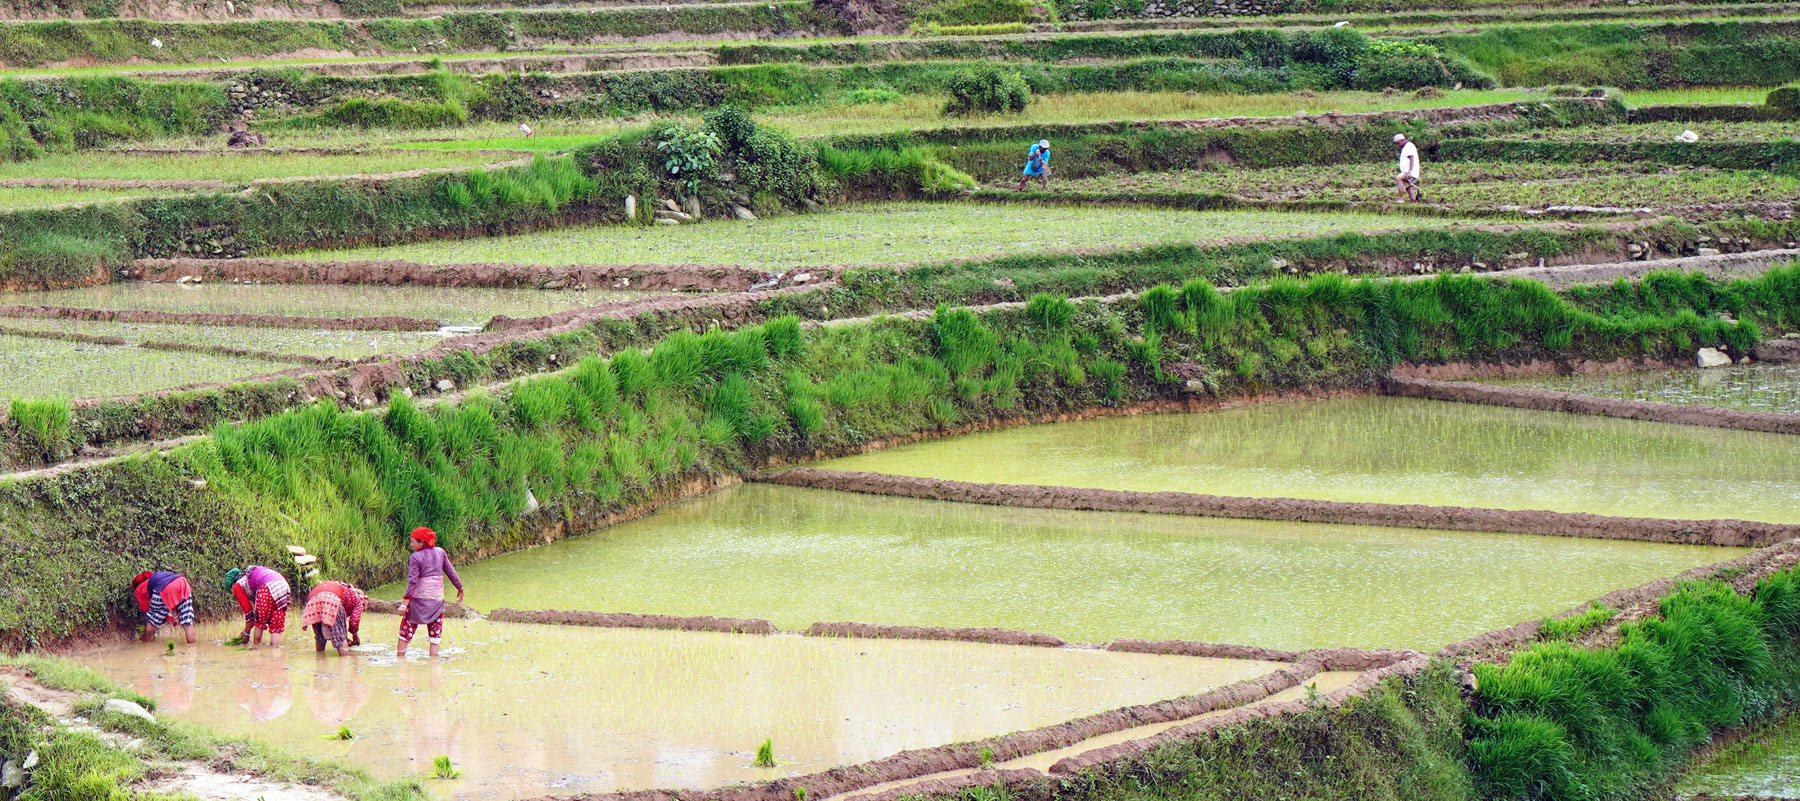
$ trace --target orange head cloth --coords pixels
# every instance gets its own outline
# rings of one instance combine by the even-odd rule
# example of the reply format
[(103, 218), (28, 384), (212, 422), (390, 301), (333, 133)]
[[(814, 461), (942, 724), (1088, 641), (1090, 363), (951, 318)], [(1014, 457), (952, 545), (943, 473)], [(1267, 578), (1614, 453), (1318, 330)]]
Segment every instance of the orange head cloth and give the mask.
[(152, 572), (148, 571), (144, 571), (137, 575), (132, 582), (132, 587), (135, 588), (148, 580), (152, 576)]
[(412, 531), (410, 538), (424, 542), (429, 547), (435, 547), (436, 533), (430, 528), (421, 526)]

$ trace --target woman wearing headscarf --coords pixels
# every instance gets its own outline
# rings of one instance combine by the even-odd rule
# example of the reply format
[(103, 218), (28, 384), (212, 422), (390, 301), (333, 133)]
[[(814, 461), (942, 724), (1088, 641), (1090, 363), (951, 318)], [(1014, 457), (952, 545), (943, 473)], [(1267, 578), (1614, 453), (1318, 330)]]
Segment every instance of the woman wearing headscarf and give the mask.
[(270, 647), (279, 647), (281, 634), (285, 631), (286, 616), (292, 601), (292, 594), (288, 583), (279, 572), (267, 567), (252, 565), (243, 570), (230, 569), (224, 579), (245, 614), (244, 642), (253, 651), (260, 643), (265, 629), (269, 634)]
[(146, 642), (152, 641), (158, 629), (171, 619), (184, 629), (187, 643), (196, 643), (194, 627), (195, 613), (190, 585), (186, 578), (178, 573), (167, 571), (144, 571), (133, 579), (133, 595), (143, 616), (144, 628), (142, 639)]
[(323, 653), (328, 640), (340, 656), (349, 656), (349, 646), (360, 645), (359, 628), (366, 601), (366, 594), (351, 584), (339, 581), (325, 581), (310, 592), (302, 613), (301, 622), (303, 629), (310, 628), (314, 635), (316, 652)]
[(412, 553), (409, 559), (407, 587), (399, 610), (402, 617), (396, 650), (397, 656), (403, 657), (418, 625), (427, 625), (430, 657), (439, 656), (443, 628), (442, 617), (445, 608), (444, 585), (446, 577), (457, 590), (456, 603), (461, 604), (464, 596), (463, 585), (446, 552), (435, 544), (436, 534), (431, 528), (418, 527), (411, 534)]

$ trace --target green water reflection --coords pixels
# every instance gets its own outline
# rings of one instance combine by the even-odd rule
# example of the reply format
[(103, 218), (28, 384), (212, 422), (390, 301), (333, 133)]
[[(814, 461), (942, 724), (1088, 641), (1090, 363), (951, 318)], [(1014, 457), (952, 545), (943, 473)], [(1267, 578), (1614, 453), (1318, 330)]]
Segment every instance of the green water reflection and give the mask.
[(1684, 405), (1706, 405), (1739, 410), (1800, 415), (1800, 364), (1781, 365), (1749, 365), (1704, 369), (1694, 368), (1577, 375), (1557, 375), (1483, 381), (1490, 384), (1544, 389), (1610, 398)]

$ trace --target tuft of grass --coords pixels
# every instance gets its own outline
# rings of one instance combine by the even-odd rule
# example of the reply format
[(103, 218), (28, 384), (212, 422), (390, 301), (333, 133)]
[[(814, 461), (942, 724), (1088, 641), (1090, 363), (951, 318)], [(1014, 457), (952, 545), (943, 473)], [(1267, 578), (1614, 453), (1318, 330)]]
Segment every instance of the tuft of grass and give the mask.
[(346, 726), (340, 726), (337, 731), (325, 735), (321, 735), (321, 739), (341, 741), (348, 741), (356, 738), (353, 732)]
[(980, 769), (984, 770), (988, 770), (994, 767), (996, 760), (995, 753), (991, 747), (983, 747), (980, 751), (978, 756)]
[(1543, 620), (1539, 632), (1540, 640), (1571, 640), (1589, 631), (1603, 627), (1616, 617), (1618, 610), (1596, 603), (1580, 614), (1565, 618), (1547, 618)]
[(171, 656), (176, 654), (177, 648), (175, 642), (170, 641), (166, 643), (165, 655), (171, 655)]
[(773, 755), (772, 738), (766, 738), (757, 749), (755, 757), (752, 763), (752, 767), (765, 768), (771, 768), (777, 765)]

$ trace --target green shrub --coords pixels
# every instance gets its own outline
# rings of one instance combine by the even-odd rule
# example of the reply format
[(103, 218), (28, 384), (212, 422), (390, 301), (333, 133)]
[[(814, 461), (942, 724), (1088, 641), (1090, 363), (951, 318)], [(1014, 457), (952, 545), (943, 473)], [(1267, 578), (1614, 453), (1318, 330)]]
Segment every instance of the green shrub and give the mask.
[(1789, 113), (1795, 113), (1800, 112), (1800, 86), (1788, 85), (1773, 90), (1766, 96), (1765, 105)]
[(898, 102), (904, 98), (903, 94), (893, 89), (884, 87), (854, 89), (844, 95), (844, 102), (853, 105), (863, 105)]
[(1455, 80), (1441, 51), (1433, 45), (1409, 41), (1373, 40), (1360, 56), (1351, 83), (1353, 88), (1369, 90), (1394, 89), (1413, 89), (1429, 86), (1448, 86)]
[(965, 115), (979, 113), (1019, 113), (1033, 100), (1031, 88), (1019, 73), (988, 64), (981, 64), (960, 70), (951, 77), (945, 86), (950, 98), (944, 108), (944, 114)]
[(702, 186), (717, 179), (717, 160), (722, 150), (722, 144), (718, 135), (709, 130), (694, 129), (679, 123), (664, 126), (657, 134), (655, 148), (662, 161), (661, 167), (665, 175), (684, 188), (687, 195), (698, 195)]
[(70, 408), (67, 402), (59, 399), (39, 400), (13, 399), (10, 408), (10, 419), (15, 431), (21, 456), (35, 463), (51, 463), (67, 457), (72, 449)]

